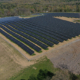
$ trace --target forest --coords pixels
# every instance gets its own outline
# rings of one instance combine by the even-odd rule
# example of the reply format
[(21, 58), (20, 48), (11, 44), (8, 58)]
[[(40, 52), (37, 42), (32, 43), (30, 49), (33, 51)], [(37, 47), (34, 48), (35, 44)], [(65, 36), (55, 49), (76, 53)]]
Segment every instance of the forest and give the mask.
[(22, 0), (24, 1), (20, 0), (13, 0), (15, 1), (11, 0), (5, 0), (7, 1), (3, 0), (0, 0), (0, 17), (13, 16), (26, 16), (36, 13), (41, 13), (56, 12), (80, 12), (80, 0), (75, 1), (77, 0)]

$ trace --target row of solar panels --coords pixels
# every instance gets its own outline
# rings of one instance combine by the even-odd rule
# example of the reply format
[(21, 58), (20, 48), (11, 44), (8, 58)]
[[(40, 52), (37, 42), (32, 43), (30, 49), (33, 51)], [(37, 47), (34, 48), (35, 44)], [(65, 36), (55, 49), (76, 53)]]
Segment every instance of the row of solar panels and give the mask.
[[(42, 17), (41, 19), (38, 17), (36, 19), (29, 19), (29, 20), (26, 20), (26, 25), (28, 21), (29, 23), (31, 23), (32, 25), (37, 26), (37, 25), (40, 25), (38, 26), (39, 28), (41, 27), (41, 28), (44, 28), (44, 22), (46, 25), (45, 25), (45, 30), (47, 28), (48, 30), (52, 30), (52, 31), (54, 30), (56, 31), (59, 32), (59, 31), (63, 33), (66, 33), (67, 35), (71, 35), (73, 37), (80, 34), (80, 31), (79, 30), (80, 30), (80, 27), (79, 28), (80, 24), (77, 23), (77, 24), (75, 24), (67, 21), (63, 21), (63, 20), (55, 19), (55, 18), (49, 17), (44, 19), (44, 17)], [(49, 26), (48, 23), (50, 23)], [(43, 21), (43, 19), (45, 20)], [(52, 20), (53, 22), (51, 22)], [(76, 28), (77, 25), (77, 28)], [(50, 19), (52, 19), (50, 20)], [(52, 24), (50, 25), (50, 24)], [(39, 23), (40, 22), (40, 23)], [(42, 24), (42, 25), (41, 25)], [(41, 26), (40, 26), (41, 25)], [(48, 26), (47, 25), (48, 25)]]
[[(58, 41), (55, 40), (54, 39), (56, 39), (62, 42), (63, 41), (55, 36), (54, 36), (54, 39), (50, 38), (49, 34), (48, 36), (46, 36), (48, 34), (42, 31), (39, 30), (38, 29), (36, 29), (36, 27), (35, 28), (33, 28), (29, 26), (28, 28), (26, 25), (22, 25), (22, 24), (19, 25), (17, 24), (16, 26), (18, 26), (19, 28), (22, 28), (23, 30), (26, 30), (32, 32), (33, 34), (37, 34), (38, 36), (42, 37), (48, 40), (53, 42), (53, 43), (58, 44)], [(22, 26), (21, 25), (22, 25)], [(22, 26), (23, 26), (23, 27)], [(25, 27), (24, 27), (25, 26)], [(42, 34), (41, 33), (42, 33)], [(45, 34), (45, 35), (44, 35)], [(49, 36), (49, 37), (48, 37)]]
[[(11, 27), (5, 24), (4, 23), (5, 26), (16, 33), (17, 33), (25, 38), (30, 40), (31, 41), (42, 47), (43, 49), (47, 49), (48, 47), (48, 46), (44, 44), (30, 36), (24, 33), (23, 32), (25, 31), (21, 32), (23, 30), (18, 28), (16, 30), (15, 28), (14, 30), (15, 26)], [(26, 33), (27, 33), (27, 32), (26, 31)], [(13, 27), (14, 27), (14, 28), (13, 28)]]
[[(37, 25), (38, 26), (34, 25), (36, 26), (32, 25), (31, 25), (27, 23), (28, 24), (23, 23), (23, 25), (21, 22), (20, 26), (21, 25), (24, 27), (37, 31), (41, 31), (45, 33), (47, 33), (53, 35), (62, 39), (67, 40), (68, 37), (69, 38), (70, 37), (63, 34), (62, 36), (59, 32), (58, 34), (53, 31), (51, 31), (42, 27), (42, 28)], [(28, 28), (28, 26), (29, 26), (29, 27)], [(66, 37), (67, 37), (67, 38), (66, 38)]]
[[(24, 29), (24, 30), (27, 30), (33, 32), (34, 34), (36, 34), (47, 39), (50, 39), (50, 37), (51, 35), (48, 34), (47, 32), (43, 30), (40, 30), (38, 28), (35, 27), (35, 28), (33, 26), (31, 27), (31, 25), (28, 26), (28, 25), (27, 26), (25, 24), (20, 24), (18, 25), (18, 23), (17, 24), (14, 24), (20, 28)], [(67, 38), (65, 38), (54, 33), (53, 35), (54, 35), (54, 39), (53, 40), (54, 40), (54, 43), (59, 43), (56, 41), (54, 39), (56, 39), (62, 42), (63, 40), (60, 39), (60, 38), (63, 38), (64, 40), (67, 40)], [(46, 36), (48, 34), (48, 36)], [(56, 37), (55, 35), (57, 35)], [(60, 38), (57, 38), (60, 37)], [(44, 34), (46, 34), (44, 35)], [(50, 36), (48, 37), (48, 36)], [(25, 26), (25, 27), (24, 26)], [(42, 33), (42, 34), (41, 34)], [(58, 36), (58, 37), (57, 36)]]
[[(34, 31), (36, 34), (38, 34), (39, 36), (42, 34), (39, 35), (39, 33), (38, 32), (42, 32), (43, 35), (45, 36), (44, 33), (47, 35), (48, 34), (51, 34), (47, 36), (51, 37), (51, 35), (54, 35), (56, 39), (56, 37), (62, 38), (62, 39), (67, 40), (68, 38), (74, 37), (76, 34), (75, 35), (68, 34), (67, 36), (63, 33), (62, 35), (61, 33), (55, 34), (55, 33), (53, 33), (52, 31), (50, 31), (48, 29), (46, 30), (42, 28), (34, 26), (29, 24), (27, 24), (25, 25), (25, 23), (22, 25), (22, 23), (20, 25), (17, 26), (21, 26), (23, 28), (22, 26), (26, 26), (25, 30), (27, 28), (27, 30), (31, 31), (31, 30)], [(38, 32), (35, 32), (35, 30), (38, 31)], [(66, 39), (65, 37), (67, 37)], [(65, 36), (65, 37), (62, 36)], [(58, 40), (60, 41), (59, 39)], [(58, 35), (58, 34), (60, 34)], [(22, 25), (22, 26), (21, 26)], [(27, 25), (27, 26), (26, 25)]]
[(17, 34), (16, 33), (9, 30), (3, 26), (1, 27), (10, 34), (17, 38), (19, 40), (23, 42), (38, 52), (42, 51), (40, 50), (42, 49), (32, 43), (26, 39)]
[[(36, 28), (41, 29), (39, 28), (43, 29), (40, 31), (45, 30), (45, 31), (49, 32), (50, 28), (49, 30), (49, 28), (46, 27), (45, 29), (44, 27), (45, 26), (40, 26), (36, 24), (32, 23), (32, 25), (26, 22), (26, 25)], [(75, 36), (75, 33), (73, 34), (66, 34), (68, 35), (68, 38), (70, 38)], [(54, 33), (53, 32), (56, 32), (54, 31), (53, 31), (54, 29), (53, 27), (52, 31), (51, 30), (50, 33), (53, 33), (54, 36)], [(59, 33), (57, 30), (58, 34), (60, 34), (62, 35), (61, 32), (65, 30), (63, 30)], [(79, 30), (76, 34), (78, 35), (79, 34)], [(64, 33), (62, 34), (65, 36), (67, 35)], [(72, 31), (74, 32), (76, 31)], [(36, 21), (36, 23), (37, 23), (37, 22)], [(21, 24), (22, 24), (22, 23), (21, 22)], [(24, 22), (24, 24), (25, 24), (25, 23)], [(35, 25), (35, 26), (34, 27), (34, 25)], [(47, 31), (46, 29), (47, 28), (47, 29)], [(58, 28), (57, 29), (58, 31)], [(71, 28), (70, 27), (70, 29), (71, 29)], [(76, 28), (75, 27), (75, 29), (76, 29)], [(59, 30), (60, 30), (60, 29), (59, 28)], [(68, 30), (67, 29), (67, 31), (68, 31)], [(69, 29), (69, 31), (70, 31), (70, 30)], [(71, 33), (72, 33), (72, 32), (71, 31)], [(56, 35), (57, 34), (55, 34), (55, 35)], [(60, 36), (61, 37), (60, 35), (58, 37)], [(71, 37), (69, 37), (69, 36), (70, 36)]]
[[(44, 31), (46, 31), (46, 33), (52, 34), (49, 36), (54, 35), (54, 36), (57, 36), (57, 37), (62, 38), (63, 36), (65, 36), (64, 38), (67, 37), (67, 40), (68, 38), (75, 37), (76, 35), (79, 35), (80, 32), (79, 32), (79, 29), (77, 30), (77, 32), (75, 32), (77, 28), (74, 29), (71, 29), (71, 25), (69, 29), (66, 28), (66, 31), (64, 30), (59, 28), (59, 31), (57, 27), (57, 29), (56, 32), (55, 32), (55, 29), (53, 28), (52, 31), (49, 28), (46, 27), (47, 29), (44, 28), (44, 26), (39, 26), (33, 23), (31, 23), (30, 25), (28, 21), (25, 23), (25, 20), (23, 20), (24, 21), (23, 26), (25, 25), (27, 28), (29, 30), (30, 29), (30, 30), (32, 29), (33, 30), (34, 29), (35, 30), (36, 27), (36, 31), (38, 31), (39, 32), (40, 31), (40, 32), (44, 32), (43, 34), (45, 33)], [(63, 33), (63, 31), (65, 31), (66, 32), (67, 31), (67, 33), (65, 34), (65, 33)], [(55, 34), (57, 32), (59, 35)], [(22, 23), (20, 22), (21, 23), (20, 25), (22, 25)], [(71, 32), (70, 30), (72, 30)], [(39, 36), (41, 36), (38, 34)], [(52, 32), (55, 32), (55, 33)], [(33, 24), (31, 25), (31, 24)], [(73, 25), (75, 25), (73, 24)], [(30, 28), (31, 27), (31, 29)], [(70, 33), (72, 33), (70, 34)], [(44, 35), (44, 36), (46, 36)], [(27, 22), (28, 22), (28, 23)], [(26, 26), (27, 25), (27, 26)], [(35, 26), (34, 25), (35, 25)], [(28, 26), (28, 27), (27, 26)], [(50, 31), (49, 30), (50, 30)], [(61, 32), (62, 32), (62, 33)]]
[[(61, 29), (59, 24), (59, 27), (57, 28), (57, 32), (61, 30), (61, 33), (63, 33), (64, 36), (65, 36), (65, 33), (63, 31), (67, 30), (67, 33), (66, 34), (68, 35), (68, 38), (74, 37), (75, 36), (75, 32), (76, 30), (75, 30), (76, 28), (74, 29), (73, 28), (66, 29), (66, 28), (65, 29), (63, 28)], [(54, 36), (54, 30), (55, 28), (50, 29), (50, 27), (44, 27), (41, 25), (41, 28), (40, 25), (39, 26), (36, 23), (35, 26), (32, 26), (32, 27), (35, 27), (39, 29), (41, 29), (44, 30), (50, 33), (53, 33)], [(76, 34), (78, 34), (78, 32)], [(68, 32), (69, 32), (69, 35)], [(56, 36), (56, 33), (55, 36)], [(73, 25), (74, 26), (74, 24)], [(74, 33), (72, 34), (72, 33)], [(71, 36), (69, 37), (69, 36)], [(36, 22), (37, 23), (37, 22)], [(34, 24), (34, 23), (33, 24)], [(56, 25), (55, 25), (56, 26)], [(69, 25), (68, 25), (69, 26)], [(65, 27), (65, 26), (64, 27)], [(71, 27), (71, 26), (70, 26)], [(67, 27), (68, 28), (68, 27)], [(74, 30), (74, 31), (73, 30)], [(61, 36), (60, 36), (61, 37)]]
[[(51, 32), (51, 30), (46, 27), (48, 26), (45, 27), (41, 25), (41, 26), (34, 23), (31, 24), (30, 22), (26, 23), (28, 22), (21, 23), (23, 22), (17, 22), (22, 24), (19, 25), (25, 24), (24, 25), (29, 27), (26, 28), (30, 27), (29, 28), (31, 27), (32, 30), (32, 26), (35, 30), (36, 29), (40, 30), (44, 32), (44, 31), (50, 34), (60, 37), (60, 38), (64, 36), (65, 37), (67, 38), (65, 39), (69, 38), (73, 37), (69, 35), (68, 36), (64, 33), (59, 32), (61, 33), (57, 32), (56, 33), (54, 29), (53, 28)], [(36, 23), (37, 23), (37, 22), (36, 21)], [(49, 26), (49, 28), (50, 28), (50, 27)]]
[[(52, 17), (57, 15), (62, 16), (71, 16), (78, 17), (78, 14), (69, 14), (61, 13), (63, 14), (59, 13), (61, 14), (55, 13), (57, 14), (53, 13), (49, 13), (51, 14), (45, 14), (45, 16), (41, 16), (33, 18), (27, 19), (16, 18), (14, 22), (14, 20), (9, 21), (11, 20), (9, 20), (1, 23), (4, 25), (4, 26), (1, 26), (7, 33), (6, 33), (2, 30), (0, 30), (3, 35), (4, 35), (12, 41), (22, 48), (31, 55), (35, 53), (34, 52), (32, 49), (37, 50), (35, 51), (39, 52), (41, 51), (41, 46), (43, 49), (47, 49), (49, 45), (51, 48), (54, 44), (58, 44), (59, 42), (63, 42), (63, 41), (76, 36), (80, 34), (80, 24), (76, 23), (78, 24), (76, 24), (66, 21), (60, 20)], [(10, 34), (13, 35), (13, 36), (8, 35)], [(36, 46), (39, 45), (40, 47)], [(3, 27), (5, 26), (6, 26), (7, 27)], [(7, 34), (8, 32), (9, 34)], [(36, 43), (37, 45), (35, 45)]]
[[(18, 27), (21, 27), (23, 29), (23, 28), (30, 31), (40, 36), (44, 37), (44, 38), (46, 37), (49, 36), (48, 38), (50, 39), (51, 36), (53, 38), (56, 39), (62, 42), (63, 40), (60, 39), (63, 39), (66, 40), (69, 38), (68, 36), (65, 35), (63, 36), (63, 35), (62, 36), (53, 32), (50, 32), (50, 31), (43, 29), (39, 27), (37, 27), (32, 25), (27, 24), (25, 25), (25, 23), (23, 24), (21, 23), (21, 24), (18, 24), (18, 23), (14, 25), (17, 25)], [(43, 33), (41, 34), (41, 33)], [(48, 35), (46, 36), (46, 35)], [(42, 35), (43, 34), (43, 35)], [(65, 37), (64, 37), (65, 36)], [(66, 37), (67, 37), (67, 38)], [(55, 41), (55, 40), (54, 40)]]
[(34, 51), (29, 48), (21, 42), (8, 34), (2, 30), (0, 28), (0, 32), (9, 39), (15, 43), (19, 46), (24, 50), (30, 54), (30, 55), (34, 54)]
[(53, 46), (54, 44), (48, 41), (47, 40), (40, 37), (34, 34), (29, 31), (26, 31), (24, 28), (24, 30), (15, 26), (12, 25), (12, 27), (20, 31), (33, 37), (37, 39), (37, 40), (42, 42), (46, 44), (46, 45)]

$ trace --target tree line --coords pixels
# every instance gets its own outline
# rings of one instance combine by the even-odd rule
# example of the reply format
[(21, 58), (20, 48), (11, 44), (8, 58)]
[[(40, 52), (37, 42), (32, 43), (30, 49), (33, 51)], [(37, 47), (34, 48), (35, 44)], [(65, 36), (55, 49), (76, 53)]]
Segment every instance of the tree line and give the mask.
[(11, 16), (19, 16), (24, 15), (25, 16), (30, 15), (36, 13), (41, 13), (54, 12), (80, 12), (80, 3), (72, 4), (63, 4), (59, 5), (49, 4), (41, 4), (37, 3), (31, 4), (25, 4), (11, 3), (0, 3), (0, 17)]
[[(28, 80), (80, 80), (77, 75), (74, 74), (68, 71), (67, 74), (66, 71), (61, 71), (60, 69), (60, 73), (58, 70), (59, 73), (57, 73), (55, 74), (45, 69), (45, 70), (40, 69), (38, 74), (36, 75), (38, 76), (34, 76), (33, 73), (29, 78)], [(25, 79), (19, 79), (22, 80), (27, 80)], [(64, 74), (65, 72), (66, 74)]]

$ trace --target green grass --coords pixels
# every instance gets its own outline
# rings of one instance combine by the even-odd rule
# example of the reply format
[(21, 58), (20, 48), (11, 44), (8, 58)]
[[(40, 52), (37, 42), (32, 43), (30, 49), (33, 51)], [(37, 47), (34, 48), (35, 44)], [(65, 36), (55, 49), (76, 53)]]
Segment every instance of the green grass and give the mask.
[(26, 16), (22, 15), (21, 17), (25, 18), (26, 17), (31, 17), (29, 18), (40, 16), (42, 15), (32, 15)]
[(80, 20), (74, 20), (74, 22), (79, 22), (80, 24)]
[(80, 20), (75, 20), (78, 22), (80, 22)]
[(47, 50), (49, 50), (49, 48), (44, 49)]
[(32, 56), (37, 55), (34, 53), (31, 55), (29, 56)]
[(42, 53), (42, 51), (37, 52), (40, 53)]
[(79, 80), (80, 80), (80, 75), (77, 75), (78, 79)]
[[(51, 64), (50, 60), (45, 57), (46, 58), (42, 59), (44, 58), (40, 59), (41, 61), (38, 60), (36, 64), (29, 66), (31, 67), (25, 68), (25, 69), (21, 71), (13, 77), (8, 80), (18, 80), (23, 79), (28, 80), (28, 78), (31, 77), (29, 76), (33, 74), (36, 78), (36, 76), (41, 68), (43, 70), (47, 69), (47, 70), (55, 73), (55, 72), (58, 70), (54, 68), (52, 62)], [(36, 70), (32, 68), (35, 67), (36, 69)]]

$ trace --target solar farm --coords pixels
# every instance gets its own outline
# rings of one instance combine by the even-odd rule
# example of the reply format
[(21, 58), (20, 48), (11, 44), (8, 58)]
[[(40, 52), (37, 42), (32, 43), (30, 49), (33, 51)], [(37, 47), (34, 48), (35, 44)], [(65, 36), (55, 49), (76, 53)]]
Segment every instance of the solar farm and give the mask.
[(1, 29), (0, 30), (1, 34), (5, 36), (7, 38), (12, 42), (19, 46), (22, 49), (27, 53), (25, 54), (30, 54), (28, 55), (32, 56), (30, 55), (35, 56), (35, 52), (39, 54), (42, 54), (43, 52), (42, 50), (48, 51), (49, 49), (47, 48), (51, 47), (54, 48), (54, 44), (55, 45), (59, 44), (59, 42), (67, 41), (67, 40), (80, 35), (80, 24), (78, 23), (74, 23), (58, 19), (54, 18), (54, 16), (61, 16), (70, 17), (79, 18), (79, 14), (77, 13), (45, 13), (44, 15), (32, 18), (25, 19), (23, 18), (15, 17), (5, 18), (5, 21), (3, 17), (3, 19), (0, 19), (0, 25)]

